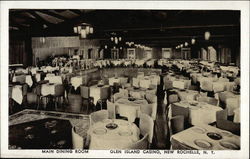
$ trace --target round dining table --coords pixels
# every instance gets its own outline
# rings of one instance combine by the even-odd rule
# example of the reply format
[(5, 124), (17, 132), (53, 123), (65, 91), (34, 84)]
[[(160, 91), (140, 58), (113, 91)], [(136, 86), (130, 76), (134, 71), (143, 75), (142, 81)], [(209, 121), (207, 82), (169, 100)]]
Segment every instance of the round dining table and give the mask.
[(89, 149), (99, 150), (116, 149), (123, 149), (127, 147), (133, 143), (139, 140), (139, 136), (140, 132), (139, 128), (133, 123), (129, 122), (125, 120), (117, 119), (105, 119), (104, 121), (98, 122), (91, 126), (89, 130), (88, 131), (88, 137), (90, 141)]

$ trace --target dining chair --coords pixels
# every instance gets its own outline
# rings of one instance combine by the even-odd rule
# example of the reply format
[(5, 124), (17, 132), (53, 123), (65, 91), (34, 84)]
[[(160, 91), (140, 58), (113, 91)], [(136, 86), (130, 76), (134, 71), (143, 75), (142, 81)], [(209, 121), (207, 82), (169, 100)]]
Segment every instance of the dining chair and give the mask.
[(107, 101), (107, 109), (109, 114), (109, 118), (111, 119), (115, 119), (116, 117), (116, 109), (115, 104), (111, 102), (108, 100)]
[(110, 95), (110, 88), (108, 87), (101, 87), (100, 90), (100, 99), (96, 102), (98, 102), (101, 108), (99, 109), (103, 109), (106, 103), (107, 99), (109, 99)]
[[(58, 103), (61, 104), (63, 103), (65, 98), (64, 97), (65, 93), (65, 89), (63, 84), (58, 84), (56, 85), (55, 86), (55, 91), (54, 95), (52, 95), (54, 99), (55, 105), (55, 109), (57, 110)], [(63, 98), (63, 102), (62, 100)]]
[[(180, 100), (178, 94), (175, 93), (171, 94), (167, 93), (167, 106), (169, 106), (171, 104), (176, 103), (174, 102), (179, 102)], [(171, 93), (172, 93), (172, 92), (171, 91)]]
[(145, 136), (147, 134), (149, 135), (148, 140), (149, 144), (152, 144), (154, 132), (154, 122), (152, 118), (148, 115), (144, 113), (141, 113), (140, 116), (139, 127), (141, 134)]
[(138, 140), (137, 142), (133, 143), (127, 147), (123, 149), (138, 149), (143, 150), (148, 148), (149, 142), (148, 144), (148, 139), (149, 135), (147, 134), (145, 134), (142, 139)]
[(74, 126), (72, 129), (72, 139), (73, 149), (83, 149), (84, 147), (84, 138), (78, 134), (76, 133), (76, 129)]
[(100, 111), (92, 112), (90, 115), (90, 124), (92, 125), (96, 123), (97, 122), (105, 120), (103, 119), (108, 119), (109, 118), (109, 114), (108, 110), (98, 110)]
[(190, 125), (188, 124), (189, 118), (189, 108), (178, 106), (177, 106), (173, 104), (171, 105), (172, 117), (179, 116), (179, 115), (184, 116), (184, 127), (186, 128)]
[(119, 88), (119, 93), (120, 93), (124, 94), (124, 96), (128, 97), (128, 93), (129, 94), (127, 89)]
[(92, 110), (94, 105), (93, 101), (93, 97), (90, 97), (90, 90), (88, 86), (82, 85), (81, 84), (80, 89), (81, 97), (83, 98), (83, 102), (84, 106), (86, 103), (87, 110), (87, 115), (89, 112), (90, 105)]
[(165, 90), (172, 89), (173, 87), (173, 81), (167, 80), (164, 81)]
[(240, 135), (240, 123), (235, 123), (231, 121), (230, 121), (226, 118), (228, 118), (228, 110), (226, 109), (219, 111), (216, 112), (216, 126), (221, 129), (229, 131), (237, 135)]
[(115, 102), (119, 99), (124, 97), (125, 96), (121, 93), (116, 93), (113, 95), (114, 101)]
[(157, 103), (157, 96), (153, 94), (147, 93), (146, 92), (145, 97), (149, 104), (156, 103)]
[(216, 126), (221, 129), (228, 131), (230, 131), (230, 132), (239, 136), (240, 136), (240, 123), (235, 123), (231, 121), (227, 120), (217, 120), (216, 122)]
[(70, 112), (80, 113), (81, 109), (82, 109), (83, 101), (81, 96), (76, 94), (69, 94), (68, 97), (69, 106), (68, 108)]
[(184, 116), (182, 115), (176, 115), (178, 116), (173, 116), (170, 120), (170, 133), (171, 135), (175, 134), (184, 130)]
[(228, 110), (226, 109), (222, 109), (224, 110), (218, 111), (216, 113), (216, 120), (227, 120), (228, 116)]

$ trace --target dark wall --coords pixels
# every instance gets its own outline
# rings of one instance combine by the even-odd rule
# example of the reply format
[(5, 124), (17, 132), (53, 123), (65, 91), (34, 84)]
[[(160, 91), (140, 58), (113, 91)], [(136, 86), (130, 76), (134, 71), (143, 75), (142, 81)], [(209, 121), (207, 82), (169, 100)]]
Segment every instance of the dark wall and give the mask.
[(28, 66), (32, 65), (32, 57), (31, 42), (31, 38), (27, 35), (20, 36), (12, 35), (10, 32), (9, 41), (9, 64), (23, 64), (25, 67)]

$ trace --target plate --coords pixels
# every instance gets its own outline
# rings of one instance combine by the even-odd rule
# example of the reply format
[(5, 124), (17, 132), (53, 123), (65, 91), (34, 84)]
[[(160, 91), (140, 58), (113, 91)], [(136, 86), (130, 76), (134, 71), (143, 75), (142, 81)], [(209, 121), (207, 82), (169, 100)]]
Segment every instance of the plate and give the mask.
[(197, 146), (201, 148), (208, 149), (212, 148), (212, 144), (209, 142), (205, 140), (201, 139), (198, 139), (193, 142), (197, 145)]
[(106, 125), (106, 128), (111, 129), (115, 129), (119, 126), (115, 123), (110, 123)]
[(223, 147), (227, 149), (234, 150), (238, 150), (241, 148), (239, 146), (232, 142), (228, 141), (222, 141), (218, 143)]
[(192, 129), (194, 132), (202, 134), (206, 132), (207, 130), (203, 128), (199, 127), (194, 127), (196, 128), (192, 128)]
[(93, 133), (98, 135), (102, 135), (106, 133), (108, 131), (106, 129), (102, 128), (98, 128), (94, 130)]
[(130, 131), (121, 131), (117, 133), (121, 136), (131, 136), (133, 133)]
[(225, 136), (230, 137), (234, 135), (230, 132), (224, 131), (223, 131), (219, 133), (223, 136)]
[(208, 132), (207, 135), (208, 137), (214, 140), (218, 140), (222, 139), (222, 136), (220, 134), (213, 132)]

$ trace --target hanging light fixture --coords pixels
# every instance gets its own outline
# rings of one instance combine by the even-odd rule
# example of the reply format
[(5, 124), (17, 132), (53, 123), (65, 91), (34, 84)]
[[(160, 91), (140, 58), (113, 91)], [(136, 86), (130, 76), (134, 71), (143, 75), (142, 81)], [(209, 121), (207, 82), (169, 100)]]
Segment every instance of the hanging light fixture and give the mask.
[(195, 38), (191, 39), (191, 44), (193, 44), (194, 46), (195, 42), (195, 39), (193, 39)]
[(94, 30), (94, 29), (91, 25), (86, 23), (83, 23), (78, 26), (75, 26), (73, 29), (74, 33), (78, 34), (77, 33), (80, 35), (80, 38), (87, 38), (87, 35), (92, 34), (93, 34)]
[(122, 50), (122, 47), (120, 47), (120, 50)]
[(181, 44), (180, 46), (182, 49), (183, 45), (183, 44)]
[(87, 34), (85, 29), (82, 29), (80, 33), (81, 37), (82, 38), (86, 38)]
[(115, 44), (118, 44), (118, 38), (117, 37), (113, 38), (115, 39)]
[(122, 37), (119, 37), (118, 40), (121, 41), (122, 39)]
[(105, 49), (109, 48), (107, 46), (107, 45), (105, 45)]
[(94, 30), (92, 26), (91, 25), (89, 32), (91, 34), (93, 34)]
[(209, 40), (211, 35), (209, 31), (206, 31), (204, 34), (204, 36), (205, 40)]
[(188, 43), (186, 42), (184, 44), (186, 48), (188, 45)]

